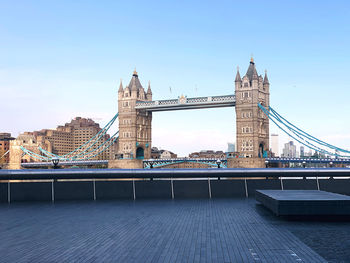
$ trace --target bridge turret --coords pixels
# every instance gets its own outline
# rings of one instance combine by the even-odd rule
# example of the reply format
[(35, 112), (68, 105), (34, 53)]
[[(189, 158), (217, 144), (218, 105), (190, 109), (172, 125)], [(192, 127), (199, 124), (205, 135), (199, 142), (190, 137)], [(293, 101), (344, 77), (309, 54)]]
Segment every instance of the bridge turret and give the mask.
[(135, 69), (129, 84), (124, 91), (124, 96), (119, 97), (118, 103), (119, 113), (119, 129), (118, 152), (121, 158), (150, 158), (151, 140), (151, 128), (152, 114), (142, 110), (137, 110), (135, 107), (138, 101), (143, 101), (148, 100), (148, 95), (145, 91), (140, 82), (136, 71)]
[(239, 72), (239, 67), (237, 67), (237, 71), (235, 81), (235, 87), (236, 89), (240, 89), (242, 84), (242, 80)]
[(145, 91), (143, 87), (142, 87), (140, 88), (139, 89), (138, 98), (141, 100), (145, 100), (146, 99), (146, 95)]
[(267, 70), (265, 70), (265, 77), (264, 75), (263, 85), (266, 90), (269, 90), (269, 85), (270, 85), (267, 75)]
[(148, 83), (147, 96), (147, 100), (152, 101), (152, 93), (150, 84), (150, 80)]
[(120, 85), (118, 91), (118, 99), (121, 99), (123, 97), (124, 93), (123, 85), (122, 84), (122, 80), (120, 80)]
[(236, 140), (237, 150), (239, 153), (240, 157), (245, 157), (260, 158), (264, 156), (269, 148), (269, 122), (267, 117), (266, 119), (258, 106), (258, 102), (268, 106), (269, 104), (269, 91), (263, 89), (267, 87), (262, 76), (258, 76), (253, 58), (252, 57), (246, 75), (243, 77), (241, 86), (235, 83), (236, 99)]

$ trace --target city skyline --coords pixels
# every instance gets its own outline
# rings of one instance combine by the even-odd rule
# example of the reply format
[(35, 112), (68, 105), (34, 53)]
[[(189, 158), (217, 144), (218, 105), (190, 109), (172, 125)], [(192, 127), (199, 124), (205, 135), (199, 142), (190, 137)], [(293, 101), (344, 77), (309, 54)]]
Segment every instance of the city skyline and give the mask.
[[(297, 6), (284, 7), (277, 2), (269, 1), (263, 3), (253, 2), (248, 13), (243, 3), (215, 5), (215, 13), (209, 3), (196, 4), (190, 3), (153, 8), (157, 3), (134, 2), (133, 8), (124, 3), (107, 2), (104, 6), (91, 3), (82, 6), (68, 2), (56, 3), (23, 3), (20, 7), (5, 2), (1, 11), (0, 46), (0, 88), (5, 99), (0, 106), (1, 112), (5, 112), (1, 126), (1, 132), (11, 132), (14, 137), (20, 132), (52, 128), (77, 116), (94, 118), (103, 127), (117, 111), (117, 92), (120, 78), (127, 84), (136, 65), (143, 87), (150, 79), (154, 100), (176, 98), (184, 93), (187, 97), (233, 94), (236, 66), (240, 67), (241, 74), (246, 73), (252, 52), (259, 74), (267, 68), (271, 87), (271, 105), (290, 121), (319, 138), (343, 148), (350, 148), (350, 125), (346, 120), (350, 112), (347, 101), (350, 80), (346, 79), (349, 38), (346, 29), (348, 3), (344, 1), (314, 5), (300, 2)], [(227, 142), (235, 142), (235, 109), (202, 109), (197, 111), (155, 113), (153, 120), (153, 145), (171, 150), (181, 155), (203, 149), (222, 150), (227, 148)], [(271, 123), (271, 132), (280, 134), (280, 145), (289, 140)], [(134, 16), (129, 16), (132, 9)]]

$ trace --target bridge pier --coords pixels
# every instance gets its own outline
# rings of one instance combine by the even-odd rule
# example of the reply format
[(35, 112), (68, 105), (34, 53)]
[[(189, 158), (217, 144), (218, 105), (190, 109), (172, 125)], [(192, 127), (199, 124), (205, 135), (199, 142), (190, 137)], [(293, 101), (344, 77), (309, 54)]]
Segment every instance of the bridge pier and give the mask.
[(139, 159), (117, 159), (115, 160), (109, 160), (108, 164), (108, 168), (111, 169), (142, 169), (143, 167), (143, 160)]
[(265, 168), (265, 159), (263, 158), (228, 158), (227, 161), (227, 168)]

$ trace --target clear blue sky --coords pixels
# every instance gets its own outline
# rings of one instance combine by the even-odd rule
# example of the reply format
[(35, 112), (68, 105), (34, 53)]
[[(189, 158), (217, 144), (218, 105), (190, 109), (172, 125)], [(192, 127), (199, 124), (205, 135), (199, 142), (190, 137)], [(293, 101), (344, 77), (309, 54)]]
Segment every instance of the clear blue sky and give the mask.
[[(259, 75), (267, 68), (271, 87), (271, 105), (291, 121), (312, 134), (344, 148), (350, 148), (350, 90), (349, 58), (350, 36), (350, 3), (346, 1), (130, 1), (0, 1), (0, 69), (1, 113), (0, 132), (11, 132), (16, 136), (20, 132), (56, 127), (76, 116), (91, 117), (103, 125), (117, 112), (117, 90), (120, 78), (127, 84), (135, 66), (144, 87), (150, 79), (155, 100), (176, 97), (182, 94), (190, 96), (233, 94), (236, 66), (240, 67), (243, 76), (253, 53)], [(234, 108), (156, 113), (153, 118), (153, 145), (171, 150), (182, 155), (202, 149), (226, 150), (227, 142), (235, 141), (235, 119)], [(281, 133), (271, 125), (271, 131)], [(289, 138), (282, 138), (281, 143)]]

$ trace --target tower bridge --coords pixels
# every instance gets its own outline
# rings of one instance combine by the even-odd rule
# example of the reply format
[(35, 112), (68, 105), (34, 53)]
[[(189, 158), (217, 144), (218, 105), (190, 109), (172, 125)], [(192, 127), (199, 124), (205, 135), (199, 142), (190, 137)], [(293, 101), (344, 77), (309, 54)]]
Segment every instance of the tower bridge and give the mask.
[[(182, 95), (176, 99), (160, 100), (152, 100), (152, 90), (149, 82), (147, 92), (143, 87), (140, 82), (138, 74), (135, 69), (129, 84), (124, 87), (120, 82), (118, 93), (119, 131), (119, 153), (120, 158), (151, 159), (152, 131), (152, 112), (225, 107), (235, 107), (236, 115), (236, 140), (237, 150), (241, 158), (239, 166), (248, 167), (260, 167), (264, 165), (262, 158), (267, 157), (267, 152), (269, 148), (269, 119), (258, 106), (258, 103), (269, 108), (269, 83), (266, 71), (264, 76), (258, 75), (254, 61), (251, 59), (247, 72), (242, 79), (238, 68), (235, 80), (235, 85), (234, 94), (230, 95), (219, 95), (203, 97), (189, 98)], [(235, 166), (239, 164), (230, 164)], [(249, 160), (245, 159), (249, 156)]]
[[(266, 166), (265, 161), (272, 164), (280, 163), (314, 163), (314, 160), (275, 159), (268, 155), (269, 143), (269, 124), (270, 120), (285, 133), (299, 143), (313, 150), (336, 158), (326, 159), (320, 162), (329, 163), (339, 159), (341, 164), (348, 164), (350, 151), (339, 148), (316, 138), (294, 125), (276, 111), (270, 105), (270, 86), (266, 71), (264, 77), (258, 74), (252, 58), (245, 76), (241, 77), (238, 68), (234, 82), (234, 94), (189, 98), (183, 95), (175, 99), (153, 100), (151, 86), (145, 91), (135, 70), (129, 83), (125, 87), (120, 83), (118, 94), (118, 111), (107, 125), (91, 139), (79, 147), (66, 154), (59, 156), (44, 149), (39, 145), (37, 150), (27, 149), (21, 144), (20, 148), (21, 152), (17, 155), (20, 162), (21, 154), (26, 154), (36, 160), (43, 162), (41, 166), (46, 166), (48, 162), (59, 160), (63, 165), (96, 165), (92, 160), (117, 142), (118, 146), (118, 159), (108, 161), (108, 167), (113, 168), (150, 168), (181, 165), (187, 167), (195, 161), (197, 167), (203, 164), (213, 167), (218, 165), (217, 160), (180, 159), (158, 160), (151, 159), (152, 133), (152, 118), (154, 113), (160, 111), (167, 111), (197, 109), (227, 107), (235, 107), (236, 119), (236, 137), (237, 153), (232, 157), (220, 161), (221, 167), (254, 168), (261, 168)], [(119, 117), (119, 130), (103, 143), (100, 141), (107, 131)], [(22, 164), (29, 167), (33, 164)], [(102, 164), (107, 165), (106, 161)]]

